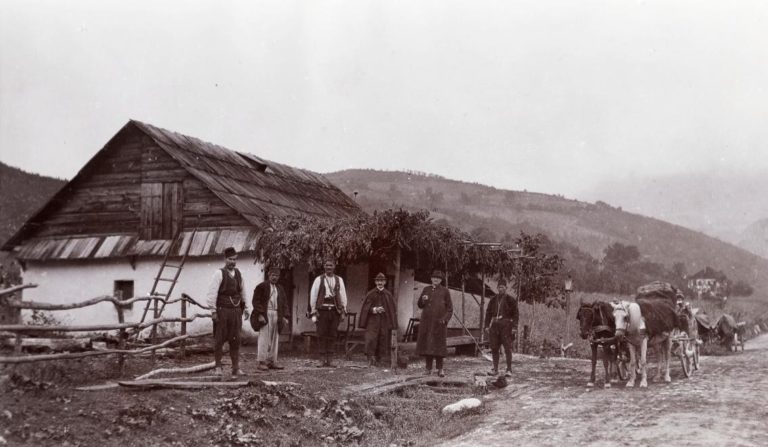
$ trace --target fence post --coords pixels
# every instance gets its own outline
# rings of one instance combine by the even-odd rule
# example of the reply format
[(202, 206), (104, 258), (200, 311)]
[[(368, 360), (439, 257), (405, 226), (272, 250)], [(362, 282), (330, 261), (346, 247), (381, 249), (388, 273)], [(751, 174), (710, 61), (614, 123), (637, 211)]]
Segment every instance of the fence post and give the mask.
[[(122, 290), (117, 290), (119, 291), (115, 291), (115, 297), (118, 303), (115, 303), (118, 318), (118, 322), (121, 324), (124, 323), (124, 311), (123, 307), (119, 302), (122, 301)], [(118, 333), (118, 345), (119, 349), (124, 350), (126, 345), (125, 329), (121, 328)], [(124, 372), (125, 355), (121, 353), (118, 356), (118, 363), (119, 375), (122, 376)]]
[(525, 355), (529, 353), (529, 349), (530, 343), (529, 344), (530, 334), (530, 328), (528, 325), (524, 325), (523, 328), (522, 347), (522, 351)]
[[(21, 308), (13, 307), (11, 303), (20, 302), (22, 298), (22, 290), (0, 296), (0, 324), (22, 324), (21, 313)], [(14, 350), (14, 355), (21, 355), (22, 351), (22, 333), (17, 332), (15, 337)]]
[[(181, 318), (186, 320), (187, 314), (187, 302), (184, 296), (182, 296), (181, 307)], [(182, 358), (186, 358), (186, 339), (181, 340), (180, 353)], [(187, 322), (182, 320), (181, 325), (181, 334), (182, 336), (187, 334)]]

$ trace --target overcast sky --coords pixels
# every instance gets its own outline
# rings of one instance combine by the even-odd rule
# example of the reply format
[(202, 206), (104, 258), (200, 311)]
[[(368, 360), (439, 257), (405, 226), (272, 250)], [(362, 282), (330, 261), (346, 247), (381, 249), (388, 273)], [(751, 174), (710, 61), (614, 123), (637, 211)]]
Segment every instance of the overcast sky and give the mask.
[(263, 1), (259, 2), (19, 1), (1, 0), (0, 5), (0, 161), (46, 175), (71, 178), (131, 117), (265, 158), (321, 172), (350, 168), (411, 169), (500, 187), (563, 194), (572, 198), (602, 182), (622, 177), (721, 169), (768, 170), (768, 1), (624, 1), (620, 0), (428, 1)]

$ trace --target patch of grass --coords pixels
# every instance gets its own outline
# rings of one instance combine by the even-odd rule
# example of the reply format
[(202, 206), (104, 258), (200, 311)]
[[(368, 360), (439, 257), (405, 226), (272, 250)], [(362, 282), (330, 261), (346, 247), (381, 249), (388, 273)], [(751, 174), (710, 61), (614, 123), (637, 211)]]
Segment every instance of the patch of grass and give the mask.
[(456, 415), (448, 416), (442, 414), (440, 410), (445, 406), (466, 397), (479, 397), (466, 388), (460, 393), (436, 393), (427, 386), (406, 387), (401, 395), (393, 394), (360, 398), (356, 400), (357, 403), (371, 410), (374, 417), (383, 424), (383, 429), (367, 432), (364, 442), (365, 445), (388, 445), (392, 443), (399, 445), (431, 445), (438, 441), (455, 437), (473, 429), (487, 412), (486, 406)]

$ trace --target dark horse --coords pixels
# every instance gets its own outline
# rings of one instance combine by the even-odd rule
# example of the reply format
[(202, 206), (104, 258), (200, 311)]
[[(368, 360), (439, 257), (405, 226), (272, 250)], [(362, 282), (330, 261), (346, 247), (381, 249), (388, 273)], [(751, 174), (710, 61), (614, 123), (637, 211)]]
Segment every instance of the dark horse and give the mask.
[(591, 348), (591, 374), (587, 387), (593, 387), (595, 383), (596, 367), (598, 348), (602, 348), (602, 357), (605, 370), (604, 388), (610, 388), (612, 382), (616, 381), (612, 373), (617, 365), (618, 348), (615, 335), (615, 324), (613, 314), (613, 308), (609, 302), (597, 301), (592, 303), (582, 303), (577, 313), (577, 319), (580, 323), (580, 334), (582, 339), (589, 339)]

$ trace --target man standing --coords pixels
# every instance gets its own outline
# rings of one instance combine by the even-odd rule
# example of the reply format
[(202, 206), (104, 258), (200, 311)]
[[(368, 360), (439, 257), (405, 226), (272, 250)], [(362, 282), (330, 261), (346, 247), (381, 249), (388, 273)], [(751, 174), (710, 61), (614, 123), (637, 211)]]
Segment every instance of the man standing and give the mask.
[(316, 329), (319, 341), (319, 351), (321, 359), (320, 367), (332, 367), (331, 360), (337, 337), (337, 328), (342, 314), (346, 314), (347, 298), (344, 282), (341, 277), (334, 274), (335, 266), (335, 260), (327, 258), (324, 262), (324, 274), (316, 277), (311, 288), (309, 300), (310, 304), (312, 319), (316, 324)]
[(365, 329), (365, 350), (369, 366), (373, 366), (379, 362), (382, 355), (389, 353), (391, 330), (397, 328), (396, 308), (392, 294), (385, 288), (386, 280), (384, 273), (378, 273), (375, 279), (375, 287), (367, 293), (362, 304), (359, 327)]
[(505, 355), (506, 365), (506, 371), (505, 375), (511, 376), (511, 367), (513, 332), (517, 330), (519, 315), (516, 301), (506, 293), (507, 285), (506, 281), (502, 279), (498, 283), (498, 292), (490, 301), (487, 308), (485, 317), (489, 330), (489, 342), (492, 353), (493, 367), (490, 375), (498, 375), (498, 370), (500, 355), (500, 347), (503, 346)]
[(283, 367), (277, 364), (279, 334), (283, 328), (288, 326), (290, 313), (286, 294), (282, 286), (278, 283), (280, 276), (280, 269), (272, 266), (268, 271), (268, 280), (262, 282), (255, 287), (252, 300), (253, 312), (251, 319), (253, 328), (259, 332), (257, 357), (258, 363), (257, 370), (264, 371), (271, 369), (283, 369)]
[(216, 370), (216, 374), (223, 375), (221, 362), (224, 343), (228, 343), (232, 366), (232, 377), (240, 376), (239, 359), (240, 335), (243, 317), (248, 318), (243, 297), (243, 280), (240, 271), (236, 268), (237, 252), (233, 247), (229, 247), (224, 250), (225, 262), (225, 267), (215, 271), (208, 290), (207, 297), (208, 306), (212, 309), (212, 317), (214, 329), (214, 351)]
[(417, 302), (418, 307), (422, 309), (419, 325), (416, 354), (425, 357), (427, 375), (431, 374), (433, 361), (436, 360), (437, 375), (444, 378), (443, 364), (444, 358), (447, 354), (446, 340), (447, 336), (447, 325), (453, 315), (452, 303), (449, 290), (441, 284), (443, 273), (439, 270), (434, 270), (431, 276), (432, 285), (424, 288)]

